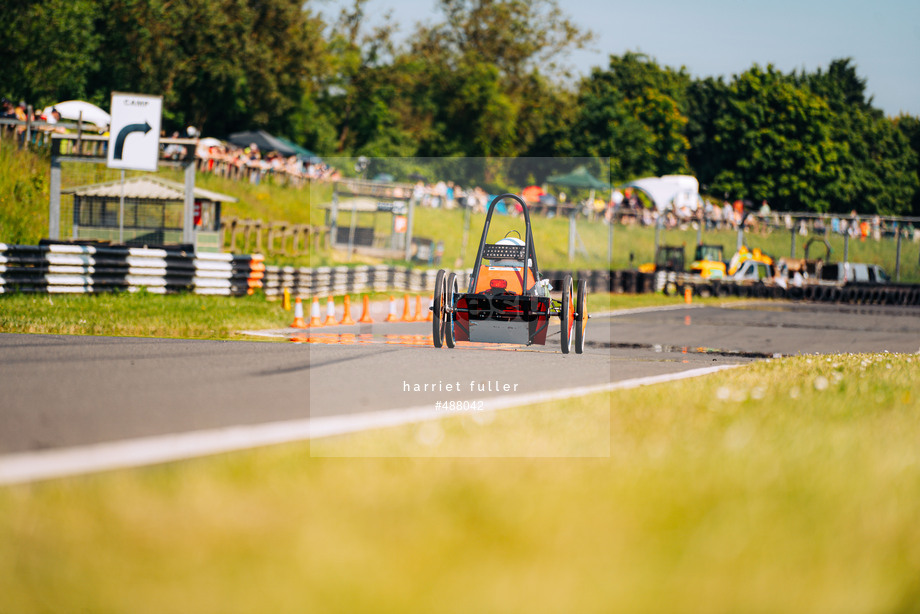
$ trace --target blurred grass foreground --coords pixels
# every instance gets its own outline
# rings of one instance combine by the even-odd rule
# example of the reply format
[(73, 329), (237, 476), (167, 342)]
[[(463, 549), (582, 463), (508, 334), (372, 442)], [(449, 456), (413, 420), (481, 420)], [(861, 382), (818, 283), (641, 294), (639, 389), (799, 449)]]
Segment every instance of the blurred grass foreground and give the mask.
[[(141, 469), (0, 488), (0, 611), (9, 612), (800, 612), (916, 612), (920, 606), (920, 393), (918, 355), (800, 356), (763, 362), (697, 379), (493, 413), (484, 421), (461, 415), (438, 422), (439, 437), (421, 436), (421, 424)], [(599, 412), (610, 417), (609, 458), (527, 458), (529, 445), (576, 441)], [(485, 456), (461, 459), (453, 455), (476, 446)], [(370, 458), (331, 458), (355, 449), (365, 450)], [(395, 448), (406, 451), (403, 458), (373, 458)]]

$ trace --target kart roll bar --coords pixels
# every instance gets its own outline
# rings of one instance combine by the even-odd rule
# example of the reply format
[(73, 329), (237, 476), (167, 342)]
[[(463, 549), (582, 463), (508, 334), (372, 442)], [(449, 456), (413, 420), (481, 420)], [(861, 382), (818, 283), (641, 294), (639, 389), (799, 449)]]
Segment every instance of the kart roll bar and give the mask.
[(532, 260), (535, 277), (535, 282), (539, 282), (541, 278), (535, 252), (530, 220), (527, 206), (524, 200), (516, 194), (506, 193), (495, 197), (489, 205), (475, 262), (468, 292), (473, 294), (477, 283), (488, 232), (492, 215), (497, 204), (507, 198), (513, 199), (521, 205), (525, 221), (525, 255), (523, 264), (522, 293), (527, 291), (528, 260)]

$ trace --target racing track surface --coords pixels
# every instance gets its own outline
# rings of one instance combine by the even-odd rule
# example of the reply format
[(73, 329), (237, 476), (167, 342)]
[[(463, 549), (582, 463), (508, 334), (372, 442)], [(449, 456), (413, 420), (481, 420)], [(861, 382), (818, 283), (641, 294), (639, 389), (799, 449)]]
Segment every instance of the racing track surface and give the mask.
[(742, 363), (779, 354), (883, 351), (916, 353), (920, 347), (920, 309), (772, 302), (724, 307), (681, 306), (676, 308), (627, 311), (590, 320), (585, 355), (561, 355), (556, 331), (545, 346), (518, 349), (490, 345), (435, 349), (430, 344), (430, 324), (378, 324), (357, 328), (326, 328), (293, 336), (297, 343), (235, 342), (0, 334), (0, 455), (231, 426), (431, 405), (439, 401), (489, 400), (519, 394), (579, 387), (713, 366)]

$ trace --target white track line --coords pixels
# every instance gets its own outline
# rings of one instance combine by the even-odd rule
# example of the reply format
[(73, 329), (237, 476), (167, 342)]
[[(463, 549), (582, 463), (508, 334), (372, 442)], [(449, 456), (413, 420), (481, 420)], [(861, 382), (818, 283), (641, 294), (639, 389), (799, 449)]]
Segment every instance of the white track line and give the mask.
[[(433, 405), (392, 410), (257, 424), (141, 438), (62, 449), (12, 454), (0, 457), (0, 484), (6, 485), (118, 469), (143, 466), (247, 449), (274, 444), (287, 443), (444, 418), (459, 413), (434, 409)], [(594, 393), (633, 388), (706, 375), (737, 366), (723, 365), (663, 375), (645, 377), (598, 385), (488, 399), (483, 399), (485, 410), (492, 411), (522, 405), (565, 399)]]

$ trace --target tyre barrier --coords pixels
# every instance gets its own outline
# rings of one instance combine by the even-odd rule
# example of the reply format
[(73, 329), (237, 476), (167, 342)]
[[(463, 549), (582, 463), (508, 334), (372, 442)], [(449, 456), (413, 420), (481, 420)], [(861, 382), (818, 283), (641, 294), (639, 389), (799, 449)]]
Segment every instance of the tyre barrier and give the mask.
[[(194, 292), (198, 294), (245, 295), (261, 287), (269, 300), (280, 298), (286, 288), (293, 298), (309, 299), (319, 295), (396, 291), (431, 292), (438, 271), (389, 266), (317, 267), (265, 266), (262, 255), (238, 255), (188, 252), (184, 250), (118, 247), (102, 247), (64, 243), (48, 243), (34, 246), (0, 244), (0, 292), (93, 293), (122, 290), (134, 291), (143, 288), (152, 293)], [(642, 273), (635, 269), (578, 271), (576, 277), (588, 284), (589, 292), (640, 293), (662, 292), (681, 296), (689, 285), (696, 296), (788, 299), (853, 304), (920, 306), (920, 284), (848, 284), (843, 286), (814, 284), (791, 288), (737, 282), (733, 280), (703, 280), (697, 276), (676, 272)], [(457, 270), (460, 288), (468, 287), (472, 270)], [(542, 271), (544, 279), (560, 280), (572, 271)]]
[[(319, 296), (391, 291), (424, 292), (433, 290), (437, 271), (433, 270), (411, 269), (407, 267), (377, 266), (362, 265), (357, 267), (287, 267), (265, 266), (264, 290), (266, 297), (272, 300), (280, 298), (286, 288), (293, 297), (308, 298)], [(468, 286), (471, 274), (470, 270), (456, 270), (461, 288)]]
[[(866, 283), (841, 285), (831, 284), (809, 284), (799, 287), (786, 287), (760, 282), (741, 282), (729, 279), (705, 280), (698, 276), (685, 273), (659, 273), (652, 276), (654, 286), (665, 295), (682, 295), (685, 288), (691, 288), (695, 295), (702, 296), (789, 300), (845, 304), (912, 306), (920, 305), (920, 284), (870, 284)], [(627, 271), (611, 271), (611, 280), (623, 279), (621, 291), (627, 292), (631, 284), (636, 283), (646, 287), (646, 281), (632, 282)]]
[[(348, 292), (353, 293), (369, 291), (433, 291), (437, 271), (384, 266), (302, 268), (267, 266), (265, 270), (264, 289), (266, 296), (271, 299), (280, 297), (286, 287), (293, 297), (307, 298)], [(541, 270), (542, 277), (553, 282), (557, 291), (556, 284), (570, 274), (581, 282), (586, 282), (590, 293), (624, 293), (655, 292), (655, 274), (643, 274), (633, 270), (581, 270), (577, 271), (561, 270)], [(472, 270), (456, 270), (461, 289), (468, 287)]]
[(188, 252), (181, 250), (84, 245), (63, 243), (44, 243), (37, 246), (28, 246), (0, 244), (0, 293), (29, 292), (59, 294), (97, 293), (123, 290), (130, 291), (144, 290), (160, 294), (186, 292), (210, 295), (246, 295), (261, 287), (265, 269), (263, 256)]

